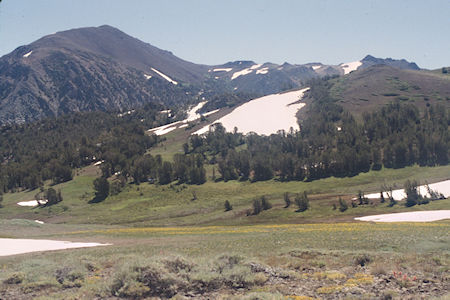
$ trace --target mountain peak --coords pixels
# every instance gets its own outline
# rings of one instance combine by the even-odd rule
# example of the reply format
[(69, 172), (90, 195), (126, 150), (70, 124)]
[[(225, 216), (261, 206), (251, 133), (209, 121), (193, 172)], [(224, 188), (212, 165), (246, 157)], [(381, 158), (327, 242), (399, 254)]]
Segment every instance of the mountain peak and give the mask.
[(381, 64), (382, 65), (387, 65), (398, 68), (403, 69), (419, 70), (420, 69), (415, 62), (408, 62), (407, 60), (403, 59), (397, 60), (399, 59), (385, 58), (377, 58), (371, 55), (368, 55), (361, 60), (362, 64), (363, 67), (367, 67), (369, 66)]

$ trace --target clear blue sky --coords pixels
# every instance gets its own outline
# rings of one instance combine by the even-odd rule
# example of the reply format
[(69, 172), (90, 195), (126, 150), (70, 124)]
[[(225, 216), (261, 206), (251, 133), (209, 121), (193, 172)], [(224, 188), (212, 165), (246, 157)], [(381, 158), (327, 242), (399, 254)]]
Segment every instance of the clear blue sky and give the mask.
[(203, 64), (220, 64), (228, 61), (248, 59), (261, 63), (266, 62), (282, 63), (286, 61), (292, 63), (320, 62), (334, 64), (358, 60), (369, 54), (380, 57), (404, 58), (417, 63), (424, 68), (437, 68), (450, 65), (450, 0), (403, 0), (254, 0), (131, 0), (127, 1), (111, 0), (3, 0), (0, 4), (0, 56), (10, 52), (20, 45), (28, 44), (45, 35), (72, 28), (108, 24), (155, 46), (172, 52), (183, 59)]

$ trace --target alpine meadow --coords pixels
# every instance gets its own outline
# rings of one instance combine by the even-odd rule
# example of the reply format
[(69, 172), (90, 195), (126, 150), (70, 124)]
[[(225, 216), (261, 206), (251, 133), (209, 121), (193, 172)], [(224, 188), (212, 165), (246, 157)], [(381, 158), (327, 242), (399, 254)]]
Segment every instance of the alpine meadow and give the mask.
[[(404, 9), (384, 0), (370, 5), (352, 0), (340, 4), (323, 1), (250, 1), (223, 3), (212, 1), (138, 1), (130, 3), (50, 1), (41, 5), (9, 0), (0, 2), (0, 42), (14, 50), (0, 47), (0, 143), (0, 299), (439, 299), (450, 298), (450, 65), (439, 53), (449, 45), (442, 37), (449, 34), (444, 1), (436, 1), (427, 8), (434, 19), (417, 17), (424, 4), (403, 1)], [(278, 63), (248, 60), (252, 52), (255, 60), (309, 60), (310, 53), (327, 62)], [(151, 44), (172, 45), (189, 61)], [(391, 50), (398, 58), (377, 57)], [(415, 42), (434, 44), (423, 51)]]

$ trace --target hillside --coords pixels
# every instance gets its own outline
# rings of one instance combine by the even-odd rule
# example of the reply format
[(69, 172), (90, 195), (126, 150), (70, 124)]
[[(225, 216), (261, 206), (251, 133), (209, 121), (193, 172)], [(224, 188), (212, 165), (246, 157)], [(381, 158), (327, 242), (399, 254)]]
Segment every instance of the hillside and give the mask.
[(450, 77), (441, 76), (425, 70), (412, 70), (400, 69), (385, 65), (375, 65), (369, 67), (357, 70), (345, 76), (333, 79), (329, 82), (331, 83), (330, 91), (333, 98), (337, 99), (339, 104), (349, 111), (358, 114), (375, 110), (391, 102), (399, 101), (403, 103), (409, 103), (413, 104), (422, 110), (431, 105), (440, 104), (450, 108)]
[[(285, 63), (281, 65), (270, 63), (259, 64), (252, 61), (236, 61), (213, 66), (192, 63), (179, 58), (168, 51), (160, 49), (130, 36), (119, 30), (110, 26), (105, 25), (98, 27), (79, 28), (60, 32), (46, 36), (28, 45), (22, 46), (0, 58), (0, 124), (22, 123), (63, 114), (82, 111), (124, 111), (137, 108), (148, 103), (161, 104), (170, 108), (186, 107), (206, 100), (216, 102), (206, 105), (204, 109), (210, 109), (239, 104), (258, 97), (304, 87), (309, 80), (319, 77), (344, 75), (356, 70), (362, 70), (375, 64), (384, 64), (403, 69), (418, 69), (417, 65), (401, 60), (375, 58), (370, 55), (360, 61), (335, 65), (324, 65), (320, 63), (293, 64)], [(231, 102), (223, 98), (232, 98)]]
[(186, 62), (167, 52), (133, 38), (110, 26), (103, 26), (96, 28), (85, 28), (66, 31), (44, 37), (29, 45), (20, 47), (11, 53), (0, 58), (0, 123), (21, 123), (39, 119), (46, 116), (55, 116), (70, 112), (104, 110), (128, 110), (150, 102), (168, 105), (181, 105), (192, 100), (193, 89), (180, 86), (182, 82), (192, 83), (201, 81), (205, 67)]

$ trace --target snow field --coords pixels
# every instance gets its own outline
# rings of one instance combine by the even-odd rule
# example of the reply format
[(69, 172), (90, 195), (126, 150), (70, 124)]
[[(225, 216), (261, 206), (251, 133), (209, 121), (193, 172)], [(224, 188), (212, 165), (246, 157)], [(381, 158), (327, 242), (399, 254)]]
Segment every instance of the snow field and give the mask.
[[(256, 74), (265, 74), (268, 72), (268, 68), (264, 68), (261, 70), (257, 70), (258, 69), (263, 65), (261, 64), (255, 64), (250, 67), (234, 73), (233, 74), (231, 78), (232, 81), (240, 76), (242, 76), (247, 75), (251, 73), (255, 70), (257, 69)], [(262, 71), (260, 72), (258, 73), (258, 71)], [(267, 70), (264, 70), (265, 69)]]
[[(199, 119), (202, 115), (196, 112), (201, 109), (207, 102), (208, 101), (205, 101), (198, 103), (195, 107), (191, 108), (187, 113), (188, 117), (184, 120), (175, 122), (154, 128), (147, 130), (157, 135), (163, 135), (168, 133), (176, 129), (181, 128), (185, 128), (187, 127), (189, 122)], [(203, 114), (203, 116), (207, 116), (215, 113), (220, 110), (217, 109)]]
[[(302, 103), (291, 104), (298, 101), (309, 88), (299, 90), (293, 91), (281, 94), (273, 94), (252, 100), (238, 107), (229, 114), (217, 120), (213, 123), (221, 123), (225, 127), (227, 131), (232, 131), (236, 126), (240, 132), (246, 134), (251, 132), (268, 135), (275, 133), (279, 130), (283, 130), (287, 131), (291, 128), (298, 130), (299, 128), (296, 116), (297, 111), (306, 104)], [(202, 134), (208, 132), (210, 124), (193, 133), (195, 134)]]
[(269, 71), (267, 67), (263, 68), (259, 70), (256, 71), (256, 74), (267, 74)]
[[(450, 180), (445, 180), (447, 181), (436, 182), (438, 183), (429, 184), (430, 189), (436, 192), (441, 193), (446, 197), (450, 197)], [(396, 201), (402, 200), (407, 197), (406, 196), (405, 192), (404, 194), (404, 189), (398, 189), (392, 191), (392, 196)], [(418, 187), (418, 191), (421, 195), (429, 197), (430, 196), (427, 189), (425, 185), (422, 185)], [(365, 195), (365, 197), (370, 199), (379, 198), (380, 196), (380, 192), (376, 193), (373, 193)], [(387, 200), (388, 196), (386, 192), (384, 192), (383, 195)]]
[(355, 220), (363, 221), (382, 222), (429, 222), (447, 219), (450, 219), (450, 210), (434, 210), (430, 211), (421, 211), (398, 213), (386, 214), (374, 215), (362, 217), (355, 218)]
[(363, 64), (359, 61), (354, 61), (356, 62), (351, 62), (339, 65), (343, 68), (344, 72), (344, 74), (347, 74), (357, 69), (358, 67), (362, 65)]
[(104, 246), (110, 245), (112, 244), (89, 243), (84, 243), (64, 241), (46, 240), (20, 239), (0, 238), (0, 256), (6, 256), (26, 253), (42, 251), (58, 250), (89, 247)]

